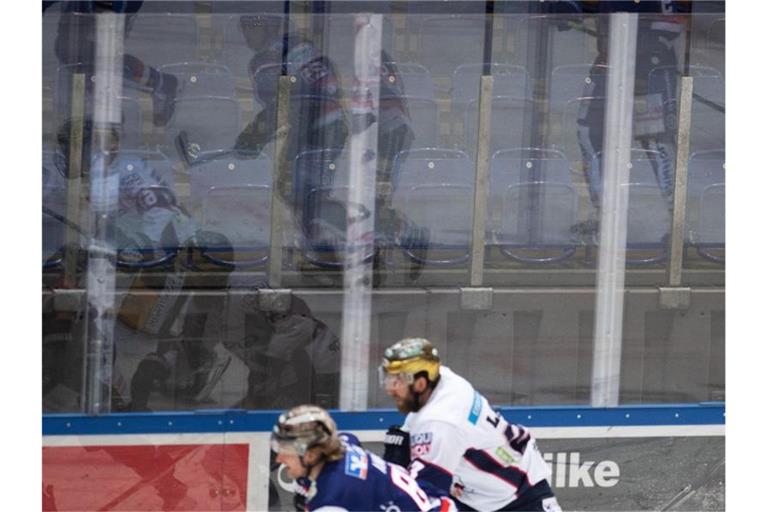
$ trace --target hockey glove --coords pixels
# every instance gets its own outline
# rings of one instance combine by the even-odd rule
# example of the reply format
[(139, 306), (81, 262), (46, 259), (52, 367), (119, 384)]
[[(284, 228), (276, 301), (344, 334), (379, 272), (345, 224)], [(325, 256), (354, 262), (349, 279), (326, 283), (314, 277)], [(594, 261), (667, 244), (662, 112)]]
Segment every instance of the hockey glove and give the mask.
[(385, 435), (384, 443), (385, 447), (383, 457), (388, 462), (393, 463), (407, 468), (410, 463), (410, 438), (409, 433), (404, 431), (397, 425), (389, 426), (389, 428)]

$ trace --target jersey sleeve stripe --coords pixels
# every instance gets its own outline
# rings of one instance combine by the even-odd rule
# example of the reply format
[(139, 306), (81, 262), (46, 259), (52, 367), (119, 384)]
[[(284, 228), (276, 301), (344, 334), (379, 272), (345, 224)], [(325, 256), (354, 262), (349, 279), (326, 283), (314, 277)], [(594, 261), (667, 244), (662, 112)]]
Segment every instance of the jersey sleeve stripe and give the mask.
[(516, 488), (518, 494), (522, 494), (525, 490), (531, 486), (527, 473), (519, 468), (514, 466), (503, 466), (492, 457), (482, 450), (469, 449), (465, 452), (464, 457), (467, 461), (480, 470), (493, 475), (510, 485)]

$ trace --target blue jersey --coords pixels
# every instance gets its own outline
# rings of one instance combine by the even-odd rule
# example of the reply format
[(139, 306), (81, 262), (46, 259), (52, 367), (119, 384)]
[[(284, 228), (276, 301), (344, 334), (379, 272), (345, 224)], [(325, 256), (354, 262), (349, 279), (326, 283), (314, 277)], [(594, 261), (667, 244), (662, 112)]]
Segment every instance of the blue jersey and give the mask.
[(308, 496), (306, 503), (307, 510), (317, 510), (323, 507), (332, 507), (355, 511), (418, 511), (441, 510), (441, 507), (447, 507), (446, 500), (430, 499), (404, 468), (386, 462), (378, 456), (355, 444), (351, 438), (344, 457), (338, 461), (326, 462), (314, 483), (304, 477), (296, 482)]

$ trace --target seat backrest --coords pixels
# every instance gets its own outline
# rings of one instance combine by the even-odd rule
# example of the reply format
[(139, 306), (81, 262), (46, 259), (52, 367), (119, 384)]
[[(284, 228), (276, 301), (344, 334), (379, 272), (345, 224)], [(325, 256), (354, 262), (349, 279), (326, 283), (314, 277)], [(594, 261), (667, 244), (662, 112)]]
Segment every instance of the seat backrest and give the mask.
[(522, 182), (534, 182), (538, 181), (563, 183), (568, 184), (572, 183), (571, 171), (569, 161), (561, 151), (555, 149), (533, 148), (514, 148), (501, 150), (494, 152), (491, 159), (491, 172), (490, 183), (491, 193), (500, 192), (510, 184)]
[[(214, 33), (214, 38), (218, 43), (218, 50), (214, 52), (214, 61), (227, 66), (236, 78), (243, 78), (248, 77), (249, 69), (249, 64), (255, 53), (247, 44), (242, 32), (240, 21), (242, 14), (234, 14), (223, 12), (215, 12), (212, 18), (212, 29)], [(261, 15), (269, 23), (283, 23), (283, 15), (275, 13), (252, 13)], [(289, 32), (293, 32), (295, 28), (293, 21), (289, 20)], [(212, 8), (214, 12), (219, 2), (212, 2)]]
[(533, 248), (544, 245), (560, 245), (565, 246), (573, 244), (573, 236), (570, 230), (576, 217), (578, 197), (575, 190), (570, 184), (554, 182), (533, 181), (529, 182), (512, 183), (503, 189), (503, 201), (501, 218), (495, 235), (499, 243)]
[[(585, 30), (575, 29), (571, 27), (593, 26), (591, 22), (599, 16), (582, 13), (578, 14), (514, 15), (503, 16), (504, 24), (507, 33), (511, 35), (514, 51), (512, 63), (524, 64), (530, 60), (529, 52), (536, 50), (537, 45), (541, 44), (542, 38), (548, 42), (548, 53), (553, 68), (565, 65), (589, 63), (594, 61), (597, 53), (594, 35)], [(570, 25), (571, 29), (561, 30)]]
[(429, 248), (449, 248), (468, 249), (471, 238), (473, 202), (474, 196), (474, 186), (446, 183), (415, 185), (407, 191), (402, 208), (403, 215), (412, 224), (428, 231), (429, 235), (428, 244)]
[(417, 60), (425, 64), (435, 76), (450, 78), (456, 67), (462, 64), (482, 62), (483, 56), (483, 46), (485, 30), (485, 14), (464, 14), (462, 15), (440, 15), (424, 17), (421, 21), (419, 28), (419, 56)]
[(179, 80), (179, 88), (178, 97), (212, 96), (235, 97), (235, 80), (230, 70), (225, 65), (205, 62), (184, 62), (164, 65), (158, 69), (162, 72), (175, 75)]
[[(403, 63), (397, 62), (394, 63), (403, 85), (404, 95), (409, 96), (425, 98), (435, 100), (435, 87), (433, 79), (429, 69), (422, 65), (417, 63)], [(384, 78), (387, 80), (396, 80), (397, 77), (392, 76)]]
[(725, 193), (725, 183), (717, 183), (707, 186), (702, 192), (699, 203), (699, 217), (697, 225), (692, 237), (694, 243), (698, 244), (725, 245), (725, 202), (726, 198)]
[(198, 53), (198, 24), (194, 14), (139, 13), (134, 18), (130, 29), (126, 35), (125, 44), (125, 53), (139, 58), (146, 65), (157, 67), (172, 63), (196, 61)]
[[(694, 152), (689, 158), (688, 167), (688, 181), (686, 207), (686, 223), (688, 227), (690, 237), (695, 239), (698, 235), (702, 221), (702, 216), (706, 213), (700, 209), (704, 207), (703, 197), (706, 190), (715, 185), (724, 184), (726, 179), (725, 172), (725, 150), (720, 150)], [(709, 215), (714, 215), (715, 208), (708, 208)], [(725, 210), (718, 212), (724, 218)]]
[(193, 204), (202, 202), (210, 190), (214, 188), (245, 186), (265, 186), (271, 189), (273, 168), (272, 159), (263, 152), (250, 158), (246, 158), (242, 155), (235, 159), (229, 155), (194, 166), (189, 169), (190, 188)]
[(256, 248), (263, 249), (269, 245), (271, 228), (271, 187), (266, 185), (252, 184), (245, 185), (219, 186), (210, 187), (206, 192), (203, 202), (201, 229), (223, 235), (234, 248)]
[[(494, 96), (492, 100), (491, 127), (491, 152), (508, 148), (529, 147), (532, 134), (529, 126), (534, 110), (534, 105), (532, 100), (525, 98), (517, 98), (506, 96)], [(476, 152), (478, 125), (478, 99), (473, 99), (467, 106), (464, 117), (464, 146), (469, 154)]]
[(438, 145), (439, 137), (439, 109), (435, 99), (406, 96), (405, 99), (407, 106), (413, 132), (415, 137), (411, 147), (433, 147)]
[(576, 64), (562, 65), (553, 69), (550, 81), (549, 94), (549, 110), (557, 115), (562, 113), (569, 101), (582, 97), (604, 96), (608, 70), (607, 65), (595, 65), (594, 64)]
[[(580, 135), (593, 133), (600, 134), (604, 133), (603, 129), (605, 117), (605, 97), (580, 97), (568, 101), (563, 111), (559, 140), (557, 147), (563, 151), (574, 168), (577, 164), (590, 165), (590, 161), (584, 161), (584, 157), (579, 140)], [(594, 148), (595, 152), (601, 148)]]
[(417, 185), (436, 184), (456, 184), (469, 185), (474, 184), (474, 165), (468, 154), (459, 150), (436, 148), (423, 148), (400, 152), (395, 161), (395, 176), (393, 183), (395, 193), (404, 194), (409, 189)]
[[(628, 163), (629, 171), (627, 183), (646, 184), (651, 185), (659, 183), (654, 168), (654, 162), (661, 162), (661, 157), (658, 151), (633, 148), (630, 151), (630, 162)], [(602, 168), (604, 161), (604, 156), (602, 152), (598, 152), (594, 157), (591, 165), (596, 166), (600, 166), (599, 176), (604, 176), (604, 169)]]
[[(532, 98), (532, 90), (528, 73), (524, 66), (500, 63), (490, 63), (490, 69), (493, 80), (493, 96), (506, 96), (520, 98)], [(479, 63), (460, 64), (455, 70), (452, 77), (451, 96), (452, 108), (454, 112), (462, 112), (471, 101), (479, 99), (480, 83), (484, 65)]]
[(205, 96), (206, 97), (180, 98), (175, 101), (175, 107), (173, 116), (166, 130), (166, 143), (168, 148), (174, 148), (174, 137), (182, 130), (186, 131), (189, 143), (198, 145), (201, 152), (232, 148), (240, 130), (240, 112), (238, 102), (231, 97)]
[(629, 183), (621, 186), (628, 188), (627, 233), (627, 248), (635, 247), (650, 246), (662, 248), (663, 238), (669, 231), (671, 220), (669, 206), (657, 185), (641, 183)]

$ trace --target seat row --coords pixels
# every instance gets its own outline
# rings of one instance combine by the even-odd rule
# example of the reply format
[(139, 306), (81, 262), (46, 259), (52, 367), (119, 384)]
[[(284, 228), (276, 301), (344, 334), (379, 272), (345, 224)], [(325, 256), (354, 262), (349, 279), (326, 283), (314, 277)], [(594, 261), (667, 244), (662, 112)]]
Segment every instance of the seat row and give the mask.
[[(498, 248), (505, 256), (522, 263), (553, 263), (571, 258), (578, 248), (597, 245), (599, 230), (581, 230), (580, 184), (563, 152), (549, 149), (532, 148), (497, 151), (491, 161), (485, 241), (487, 248)], [(453, 149), (424, 148), (402, 152), (396, 159), (390, 198), (378, 205), (375, 243), (381, 248), (399, 247), (408, 259), (423, 265), (444, 266), (466, 263), (470, 252), (474, 194), (474, 162), (466, 152)], [(229, 268), (264, 266), (270, 241), (273, 161), (263, 154), (253, 158), (223, 156), (188, 169), (189, 197), (178, 200), (189, 211), (199, 234), (196, 244), (208, 262)], [(340, 268), (346, 251), (346, 223), (349, 216), (349, 155), (345, 152), (318, 150), (301, 152), (294, 161), (293, 208), (297, 220), (286, 225), (301, 226), (290, 236), (306, 259), (321, 267)], [(670, 222), (670, 206), (654, 169), (659, 155), (636, 148), (632, 153), (627, 189), (628, 203), (627, 247), (629, 263), (657, 263), (665, 259)], [(712, 261), (724, 261), (724, 219), (725, 177), (724, 150), (693, 153), (689, 160), (686, 243)], [(47, 266), (59, 265), (67, 228), (66, 183), (61, 171), (61, 157), (54, 153), (44, 154), (44, 261)], [(122, 151), (114, 164), (122, 175), (139, 174), (147, 178), (152, 194), (167, 190), (174, 198), (177, 194), (172, 163), (160, 152)], [(121, 266), (163, 266), (179, 248), (163, 245), (162, 228), (139, 217), (124, 225), (135, 231), (124, 240), (145, 240), (150, 256), (128, 257), (133, 245), (118, 248), (124, 253)], [(596, 155), (593, 164), (602, 173), (602, 155)], [(586, 215), (595, 220), (595, 211)]]

